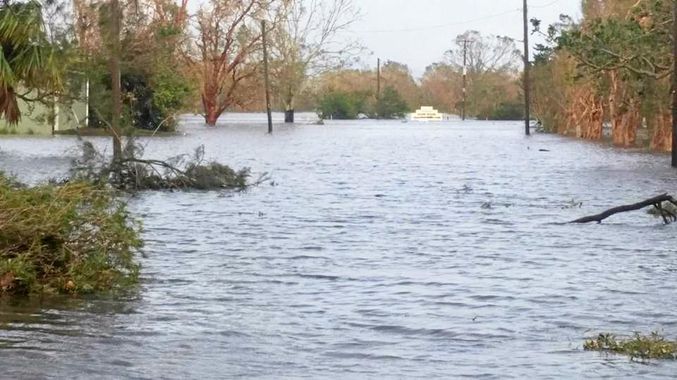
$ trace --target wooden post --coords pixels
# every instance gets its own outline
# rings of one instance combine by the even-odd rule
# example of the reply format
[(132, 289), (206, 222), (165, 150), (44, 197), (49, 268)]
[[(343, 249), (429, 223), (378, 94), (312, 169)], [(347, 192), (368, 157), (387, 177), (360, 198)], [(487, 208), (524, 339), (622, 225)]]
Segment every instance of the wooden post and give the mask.
[(113, 161), (116, 162), (122, 158), (121, 135), (120, 130), (120, 119), (122, 110), (121, 97), (120, 70), (120, 40), (121, 18), (119, 0), (110, 0), (111, 12), (111, 39), (110, 64), (112, 100), (111, 132), (113, 139)]
[[(90, 111), (90, 82), (89, 77), (87, 77), (85, 87), (85, 97), (86, 101), (85, 112), (85, 127), (89, 127)], [(78, 130), (80, 126), (78, 125)]]
[(672, 85), (672, 151), (671, 155), (672, 159), (672, 167), (677, 167), (677, 0), (673, 0), (673, 62)]
[(466, 108), (467, 86), (467, 45), (468, 41), (464, 39), (463, 44), (463, 68), (462, 79), (463, 83), (462, 94), (462, 120), (465, 121), (466, 119)]
[(266, 36), (266, 24), (265, 20), (261, 20), (263, 52), (264, 68), (265, 96), (266, 108), (267, 115), (268, 129), (268, 133), (271, 134), (273, 133), (272, 115), (271, 111), (270, 98), (269, 68), (268, 65), (267, 41)]
[(56, 96), (53, 96), (53, 101), (51, 105), (51, 118), (52, 116), (51, 125), (51, 135), (55, 135), (56, 127), (56, 123), (58, 119), (58, 113), (57, 109)]
[(378, 113), (379, 109), (380, 100), (381, 84), (381, 62), (380, 58), (377, 58), (377, 86), (376, 97), (377, 103), (376, 107), (377, 119), (380, 119), (380, 114)]
[(527, 0), (523, 0), (523, 16), (524, 38), (524, 85), (525, 129), (525, 134), (530, 136), (530, 72), (529, 49), (528, 20), (528, 13)]

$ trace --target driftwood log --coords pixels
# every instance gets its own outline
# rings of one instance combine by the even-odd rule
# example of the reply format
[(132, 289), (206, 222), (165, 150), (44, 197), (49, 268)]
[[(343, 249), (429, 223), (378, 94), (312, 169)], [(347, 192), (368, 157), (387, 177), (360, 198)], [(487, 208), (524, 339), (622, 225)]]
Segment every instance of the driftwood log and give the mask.
[(658, 213), (662, 218), (665, 224), (669, 224), (672, 222), (677, 222), (677, 215), (672, 211), (663, 207), (662, 205), (665, 201), (677, 207), (677, 200), (668, 194), (663, 194), (634, 204), (615, 207), (598, 214), (584, 217), (570, 222), (571, 223), (588, 223), (595, 222), (600, 223), (605, 219), (613, 215), (624, 212), (639, 210), (646, 207), (653, 206), (657, 209)]

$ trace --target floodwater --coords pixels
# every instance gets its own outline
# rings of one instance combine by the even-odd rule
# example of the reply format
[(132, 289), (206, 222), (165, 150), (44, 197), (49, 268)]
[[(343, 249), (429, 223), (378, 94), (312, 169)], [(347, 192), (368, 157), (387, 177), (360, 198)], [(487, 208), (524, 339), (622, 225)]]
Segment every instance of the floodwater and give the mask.
[[(657, 331), (677, 338), (677, 279), (676, 225), (665, 226), (644, 212), (621, 214), (600, 225), (567, 225), (565, 221), (664, 192), (677, 193), (677, 172), (669, 168), (669, 158), (548, 135), (524, 136), (520, 122), (412, 123), (361, 121), (279, 127), (270, 137), (259, 119), (243, 117), (206, 130), (196, 118), (184, 118), (181, 136), (148, 140), (146, 157), (166, 158), (204, 144), (208, 157), (237, 167), (250, 166), (255, 173), (269, 172), (273, 181), (243, 193), (205, 192), (147, 192), (131, 199), (130, 209), (144, 221), (146, 242), (140, 290), (127, 299), (3, 301), (0, 305), (0, 378), (268, 379), (523, 378), (674, 378), (677, 362), (635, 363), (624, 357), (582, 351), (583, 339), (604, 332), (623, 334)], [(76, 142), (72, 137), (52, 138), (10, 138), (0, 140), (1, 168), (30, 183), (65, 172)], [(108, 146), (108, 140), (93, 139), (98, 146)]]

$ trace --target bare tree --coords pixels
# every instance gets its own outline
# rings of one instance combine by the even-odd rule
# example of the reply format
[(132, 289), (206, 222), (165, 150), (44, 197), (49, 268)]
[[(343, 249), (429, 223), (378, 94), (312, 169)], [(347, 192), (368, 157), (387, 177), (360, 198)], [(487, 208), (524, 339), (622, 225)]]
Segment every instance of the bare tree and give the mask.
[(456, 46), (446, 53), (447, 60), (460, 71), (463, 68), (464, 54), (467, 59), (467, 69), (470, 74), (480, 74), (490, 72), (509, 72), (516, 73), (518, 70), (518, 66), (521, 61), (521, 53), (517, 48), (514, 40), (508, 37), (500, 36), (483, 36), (477, 31), (468, 31), (463, 34), (456, 37)]
[(256, 54), (259, 50), (262, 37), (258, 19), (263, 18), (271, 18), (279, 7), (284, 4), (286, 0), (211, 0), (208, 6), (202, 8), (197, 12), (195, 30), (197, 34), (191, 50), (186, 57), (200, 83), (201, 100), (206, 124), (211, 126), (215, 125), (219, 116), (230, 107), (241, 103), (244, 99), (240, 97), (237, 90), (242, 83), (258, 73), (258, 60)]
[(274, 33), (272, 43), (272, 51), (275, 62), (273, 68), (275, 86), (279, 96), (285, 107), (285, 122), (294, 123), (294, 100), (303, 87), (308, 77), (345, 66), (349, 62), (362, 50), (361, 44), (341, 36), (358, 17), (360, 13), (351, 0), (294, 0), (285, 10), (284, 18)]
[[(445, 53), (446, 62), (437, 64), (437, 69), (444, 67), (444, 73), (449, 76), (449, 83), (453, 86), (447, 90), (451, 93), (456, 93), (459, 98), (463, 96), (461, 83), (452, 84), (452, 78), (462, 78), (465, 66), (468, 81), (466, 97), (467, 113), (473, 117), (488, 118), (504, 104), (511, 104), (519, 94), (519, 73), (522, 54), (517, 48), (514, 40), (508, 37), (496, 36), (484, 36), (476, 31), (469, 31), (456, 37), (455, 47)], [(452, 106), (462, 112), (462, 103), (458, 102)]]

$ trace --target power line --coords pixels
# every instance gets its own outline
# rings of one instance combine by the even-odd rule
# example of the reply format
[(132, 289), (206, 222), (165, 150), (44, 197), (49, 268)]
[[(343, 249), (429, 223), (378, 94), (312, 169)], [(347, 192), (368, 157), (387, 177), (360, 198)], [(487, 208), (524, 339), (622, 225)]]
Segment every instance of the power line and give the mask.
[(490, 15), (480, 18), (472, 19), (459, 22), (435, 25), (423, 27), (408, 28), (402, 29), (380, 30), (369, 30), (353, 31), (356, 33), (389, 33), (406, 32), (410, 32), (432, 30), (454, 26), (468, 24), (495, 18), (509, 14), (519, 12), (523, 12), (521, 8)]
[(555, 4), (560, 2), (560, 0), (555, 0), (546, 4), (540, 5), (531, 5), (530, 8), (546, 8), (551, 6)]
[[(503, 12), (489, 15), (478, 18), (457, 22), (409, 28), (395, 29), (369, 30), (359, 30), (353, 32), (357, 33), (389, 33), (412, 32), (434, 30), (448, 27), (468, 24), (491, 19), (514, 13), (522, 13), (522, 8), (518, 8), (516, 9), (510, 10)], [(555, 0), (545, 4), (529, 6), (532, 8), (540, 9), (549, 7), (560, 2), (562, 0)]]

